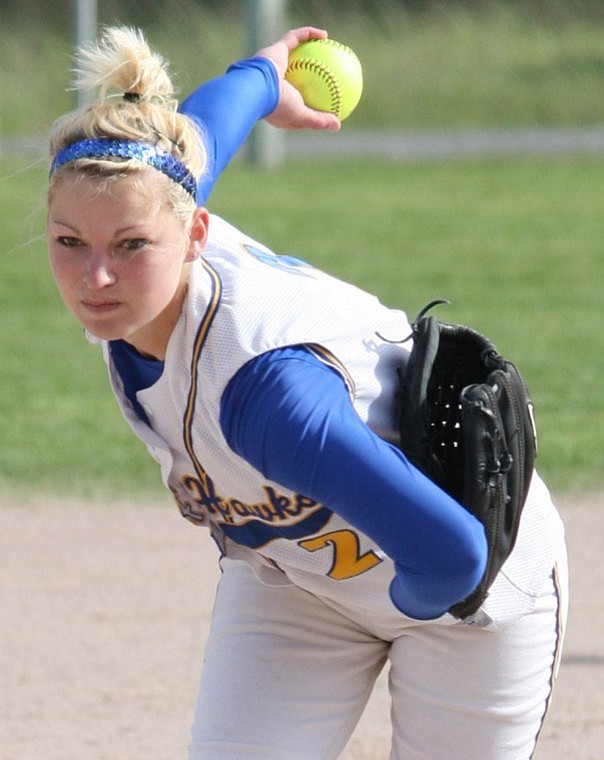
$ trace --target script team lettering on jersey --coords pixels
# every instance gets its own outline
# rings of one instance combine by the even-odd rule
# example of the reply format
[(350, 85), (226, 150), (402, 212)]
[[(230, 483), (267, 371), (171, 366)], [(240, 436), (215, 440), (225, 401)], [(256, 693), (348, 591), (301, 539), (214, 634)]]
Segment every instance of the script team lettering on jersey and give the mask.
[(251, 504), (218, 494), (213, 481), (206, 472), (202, 471), (199, 476), (185, 475), (180, 479), (184, 492), (172, 486), (171, 490), (184, 517), (195, 523), (203, 522), (207, 516), (213, 516), (224, 534), (237, 543), (252, 548), (258, 548), (276, 538), (295, 539), (314, 534), (324, 526), (332, 515), (331, 511), (317, 502), (301, 494), (286, 495), (277, 491), (274, 486), (265, 484), (262, 488), (266, 496), (265, 500)]

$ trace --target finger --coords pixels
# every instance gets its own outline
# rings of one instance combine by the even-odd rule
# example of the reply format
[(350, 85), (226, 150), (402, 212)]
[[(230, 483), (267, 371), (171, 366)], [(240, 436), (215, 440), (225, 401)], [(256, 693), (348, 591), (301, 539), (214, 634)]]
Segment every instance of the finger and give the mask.
[(257, 51), (255, 55), (268, 58), (273, 62), (276, 67), (280, 77), (284, 76), (287, 66), (290, 52), (304, 42), (313, 39), (323, 39), (327, 37), (327, 31), (316, 27), (306, 26), (289, 30), (276, 42)]
[(340, 120), (332, 113), (310, 109), (302, 104), (299, 109), (293, 110), (291, 108), (284, 112), (283, 109), (278, 108), (269, 116), (265, 119), (273, 126), (290, 130), (300, 130), (305, 129), (331, 131), (335, 132), (340, 130), (341, 126)]
[(323, 39), (327, 38), (328, 34), (326, 30), (314, 27), (307, 26), (289, 30), (278, 40), (270, 45), (264, 47), (257, 52), (256, 55), (263, 55), (270, 58), (280, 57), (281, 53), (277, 52), (281, 46), (285, 46), (286, 51), (283, 51), (286, 55), (302, 43), (312, 39)]
[(341, 120), (333, 114), (326, 112), (314, 111), (311, 122), (308, 127), (309, 128), (317, 130), (339, 131), (341, 127)]
[(300, 44), (311, 39), (322, 39), (327, 38), (328, 34), (326, 30), (320, 28), (308, 26), (291, 29), (283, 35), (280, 41), (284, 42), (290, 51), (292, 50)]

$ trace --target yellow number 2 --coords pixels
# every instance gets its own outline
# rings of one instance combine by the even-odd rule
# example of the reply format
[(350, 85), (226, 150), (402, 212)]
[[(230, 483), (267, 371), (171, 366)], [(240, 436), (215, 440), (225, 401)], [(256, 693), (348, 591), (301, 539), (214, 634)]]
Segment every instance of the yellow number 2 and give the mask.
[(357, 576), (371, 569), (382, 561), (378, 555), (371, 550), (361, 555), (358, 537), (352, 530), (338, 530), (310, 539), (303, 540), (298, 542), (299, 546), (311, 552), (323, 549), (329, 546), (333, 547), (333, 564), (327, 575), (336, 580), (343, 580)]

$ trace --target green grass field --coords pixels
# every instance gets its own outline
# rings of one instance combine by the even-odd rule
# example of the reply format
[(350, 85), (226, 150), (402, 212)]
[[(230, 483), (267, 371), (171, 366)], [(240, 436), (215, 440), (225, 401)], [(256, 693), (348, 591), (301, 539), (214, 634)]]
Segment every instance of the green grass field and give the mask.
[[(456, 161), (419, 164), (348, 161), (316, 166), (309, 161), (290, 164), (267, 176), (239, 161), (224, 174), (211, 200), (211, 207), (280, 252), (292, 252), (379, 295), (389, 305), (403, 307), (412, 315), (429, 299), (443, 295), (453, 302), (438, 313), (445, 320), (466, 322), (487, 333), (524, 371), (536, 401), (540, 438), (539, 467), (553, 488), (562, 491), (595, 489), (604, 486), (604, 400), (600, 385), (604, 372), (604, 339), (602, 306), (604, 217), (601, 212), (603, 159), (561, 158), (494, 161)], [(0, 242), (0, 301), (2, 305), (0, 494), (14, 498), (62, 494), (87, 497), (144, 499), (162, 493), (155, 465), (119, 416), (107, 384), (104, 365), (99, 350), (86, 342), (78, 325), (64, 310), (50, 277), (43, 238), (46, 167), (24, 168), (18, 161), (0, 161), (0, 204), (4, 218)]]

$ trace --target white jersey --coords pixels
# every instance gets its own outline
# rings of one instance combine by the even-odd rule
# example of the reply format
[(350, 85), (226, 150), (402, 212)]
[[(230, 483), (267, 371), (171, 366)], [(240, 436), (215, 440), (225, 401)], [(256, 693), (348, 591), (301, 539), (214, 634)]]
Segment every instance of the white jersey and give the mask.
[[(193, 263), (185, 303), (168, 345), (163, 375), (154, 385), (136, 394), (152, 426), (140, 421), (123, 392), (121, 381), (104, 346), (114, 392), (126, 419), (160, 465), (164, 482), (173, 494), (183, 515), (195, 523), (209, 526), (223, 553), (252, 562), (260, 578), (269, 583), (295, 583), (338, 604), (397, 613), (388, 595), (388, 584), (395, 574), (391, 562), (371, 540), (322, 505), (269, 480), (227, 446), (219, 421), (221, 397), (230, 379), (251, 359), (275, 348), (303, 344), (340, 373), (347, 386), (353, 406), (363, 421), (383, 439), (397, 441), (393, 403), (398, 366), (405, 363), (409, 344), (394, 344), (379, 336), (398, 341), (411, 333), (405, 313), (385, 307), (374, 296), (332, 277), (295, 258), (275, 254), (216, 216), (210, 218), (210, 239), (202, 258)], [(548, 541), (535, 569), (536, 552), (529, 551), (521, 569), (528, 578), (528, 586), (541, 585), (551, 565), (551, 548)], [(544, 537), (545, 511), (538, 507), (539, 517), (533, 527)], [(536, 502), (549, 505), (546, 491)]]

